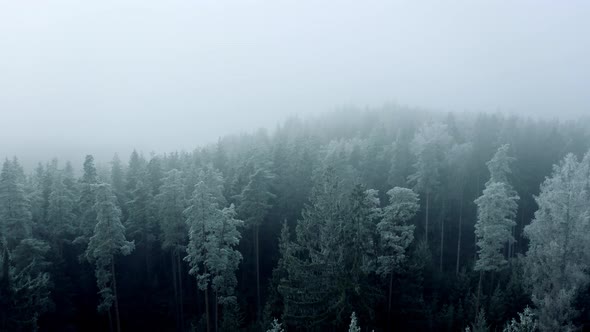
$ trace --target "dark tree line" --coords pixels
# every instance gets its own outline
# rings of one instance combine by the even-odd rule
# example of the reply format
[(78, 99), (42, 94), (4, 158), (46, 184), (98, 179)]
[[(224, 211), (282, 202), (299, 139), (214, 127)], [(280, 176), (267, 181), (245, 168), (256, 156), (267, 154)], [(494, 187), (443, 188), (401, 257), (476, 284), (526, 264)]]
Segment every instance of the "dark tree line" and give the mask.
[(341, 111), (306, 120), (289, 119), (270, 134), (263, 130), (253, 134), (223, 137), (217, 143), (191, 151), (147, 156), (134, 151), (125, 163), (116, 155), (110, 163), (96, 163), (90, 154), (80, 169), (52, 160), (26, 173), (16, 158), (5, 161), (0, 176), (0, 331), (267, 331), (368, 331), (373, 330), (470, 331), (564, 331), (586, 325), (590, 318), (590, 234), (590, 122), (560, 122), (504, 116), (500, 114), (433, 114), (418, 110), (388, 107), (379, 110)]

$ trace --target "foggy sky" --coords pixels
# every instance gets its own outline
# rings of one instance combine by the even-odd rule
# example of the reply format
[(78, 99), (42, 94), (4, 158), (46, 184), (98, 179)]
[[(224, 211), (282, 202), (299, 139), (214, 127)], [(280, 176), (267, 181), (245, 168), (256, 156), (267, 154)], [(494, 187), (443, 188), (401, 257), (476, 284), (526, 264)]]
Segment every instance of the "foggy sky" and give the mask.
[(131, 1), (0, 0), (0, 155), (36, 153), (43, 160), (64, 150), (94, 152), (128, 151), (133, 147), (148, 151), (190, 150), (197, 145), (214, 141), (221, 135), (267, 127), (271, 128), (291, 114), (303, 115), (332, 110), (339, 106), (377, 106), (390, 102), (447, 111), (498, 111), (568, 117), (590, 113), (590, 1), (358, 1), (334, 0), (306, 1), (135, 0)]

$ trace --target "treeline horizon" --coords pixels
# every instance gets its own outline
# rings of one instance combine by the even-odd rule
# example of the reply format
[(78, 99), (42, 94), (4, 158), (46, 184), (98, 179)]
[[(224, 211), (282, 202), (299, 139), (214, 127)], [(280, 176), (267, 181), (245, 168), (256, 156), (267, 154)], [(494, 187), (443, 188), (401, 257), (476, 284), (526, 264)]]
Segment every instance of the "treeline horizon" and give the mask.
[(116, 153), (110, 163), (97, 163), (90, 154), (81, 166), (52, 159), (26, 173), (16, 157), (5, 160), (0, 177), (0, 331), (268, 331), (372, 331), (407, 330), (430, 331), (565, 331), (586, 326), (590, 320), (590, 154), (590, 121), (553, 121), (498, 114), (434, 113), (413, 109), (386, 107), (382, 109), (335, 111), (310, 120), (291, 118), (272, 131), (260, 130), (253, 133), (221, 137), (217, 142), (188, 151), (145, 155), (134, 150), (125, 163)]

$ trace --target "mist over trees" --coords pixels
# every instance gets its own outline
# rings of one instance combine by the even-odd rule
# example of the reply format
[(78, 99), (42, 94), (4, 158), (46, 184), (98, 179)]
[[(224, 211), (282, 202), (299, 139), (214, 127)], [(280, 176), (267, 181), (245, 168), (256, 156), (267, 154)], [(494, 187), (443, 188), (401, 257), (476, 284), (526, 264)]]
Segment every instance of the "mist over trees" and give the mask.
[(435, 113), (398, 107), (381, 109), (339, 111), (308, 119), (291, 118), (272, 130), (219, 138), (218, 142), (186, 152), (147, 155), (135, 150), (129, 157), (115, 155), (110, 163), (97, 163), (90, 152), (81, 166), (58, 160), (43, 161), (33, 171), (25, 171), (16, 157), (4, 161), (0, 175), (0, 331), (408, 331), (570, 331), (589, 326), (590, 322), (590, 121), (561, 122), (492, 114)]

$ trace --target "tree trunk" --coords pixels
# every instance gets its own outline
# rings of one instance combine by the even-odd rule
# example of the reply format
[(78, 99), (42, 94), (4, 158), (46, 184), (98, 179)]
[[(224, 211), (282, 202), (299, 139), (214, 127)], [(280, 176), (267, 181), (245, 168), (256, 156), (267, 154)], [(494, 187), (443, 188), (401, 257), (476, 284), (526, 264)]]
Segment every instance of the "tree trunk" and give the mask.
[(120, 321), (119, 312), (118, 299), (116, 281), (115, 266), (114, 261), (114, 257), (112, 257), (111, 260), (112, 281), (113, 287), (113, 291), (115, 310), (115, 318), (116, 322), (117, 332), (121, 332)]
[(215, 291), (215, 332), (218, 332), (219, 312), (218, 297), (217, 291)]
[(109, 331), (113, 332), (113, 328), (112, 319), (111, 309), (109, 307), (108, 313), (109, 327)]
[(171, 257), (172, 277), (173, 281), (172, 279), (174, 293), (175, 313), (175, 318), (177, 331), (180, 330), (179, 321), (179, 308), (178, 293), (177, 284), (176, 265), (175, 267), (176, 263), (175, 251), (171, 251)]
[(439, 272), (443, 273), (442, 272), (443, 270), (443, 266), (444, 246), (444, 236), (445, 218), (444, 207), (443, 210), (443, 215), (441, 219), (441, 233), (440, 235), (441, 239), (440, 249), (439, 268)]
[(179, 292), (179, 299), (180, 319), (181, 331), (184, 331), (184, 308), (183, 291), (182, 276), (183, 278), (182, 271), (182, 262), (180, 258), (180, 254), (178, 251), (176, 254), (177, 265), (176, 263), (177, 271), (178, 282)]
[(390, 274), (389, 286), (388, 305), (388, 325), (391, 330), (391, 319), (390, 315), (391, 311), (392, 291), (393, 283), (393, 269)]
[(256, 321), (259, 322), (261, 317), (261, 310), (260, 287), (260, 280), (259, 257), (259, 226), (255, 224), (254, 229), (255, 254), (256, 272), (256, 281), (257, 303), (257, 314)]
[(208, 285), (205, 289), (205, 298), (206, 316), (206, 320), (207, 332), (211, 332), (210, 327), (210, 315), (209, 302)]
[(480, 271), (478, 286), (478, 290), (477, 294), (475, 312), (476, 316), (479, 312), (480, 302), (481, 296), (481, 292), (483, 275), (483, 271)]
[(425, 240), (428, 245), (428, 235), (429, 217), (429, 208), (430, 194), (427, 190), (426, 195), (426, 201), (425, 220)]
[(457, 247), (456, 268), (456, 275), (457, 277), (459, 273), (460, 263), (461, 244), (462, 232), (462, 226), (463, 206), (463, 201), (462, 197), (458, 200), (460, 201), (459, 214), (458, 234)]

